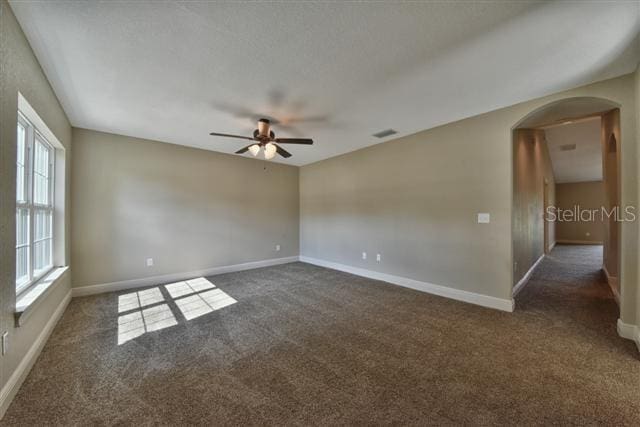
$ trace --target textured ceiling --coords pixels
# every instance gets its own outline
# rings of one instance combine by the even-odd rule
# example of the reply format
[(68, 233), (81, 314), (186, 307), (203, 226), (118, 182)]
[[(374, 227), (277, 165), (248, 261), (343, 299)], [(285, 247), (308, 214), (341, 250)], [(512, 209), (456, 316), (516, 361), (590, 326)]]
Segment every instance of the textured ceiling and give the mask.
[[(545, 129), (546, 137), (556, 182), (562, 183), (596, 181), (603, 180), (602, 165), (602, 156), (600, 140), (600, 125), (601, 121), (600, 116), (570, 124), (556, 126)], [(565, 145), (573, 145), (577, 146), (574, 150), (564, 151), (560, 148)]]
[(240, 140), (209, 138), (208, 131), (250, 134), (257, 116), (275, 117), (289, 127), (274, 129), (279, 136), (306, 136), (315, 138), (315, 146), (289, 146), (294, 156), (283, 163), (302, 165), (382, 142), (370, 134), (393, 127), (401, 136), (569, 88), (632, 72), (639, 59), (640, 4), (636, 2), (406, 2), (217, 3), (209, 2), (28, 2), (10, 1), (12, 7), (63, 106), (74, 126), (210, 149), (230, 153), (244, 145)]

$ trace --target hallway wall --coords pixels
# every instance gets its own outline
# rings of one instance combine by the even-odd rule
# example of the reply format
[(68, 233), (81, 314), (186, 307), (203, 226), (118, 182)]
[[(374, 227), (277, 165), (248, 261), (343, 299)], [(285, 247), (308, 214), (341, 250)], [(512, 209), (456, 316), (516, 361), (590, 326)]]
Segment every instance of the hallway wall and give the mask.
[[(609, 211), (617, 207), (621, 206), (620, 201), (619, 189), (621, 184), (619, 180), (619, 173), (621, 166), (620, 149), (621, 134), (620, 129), (620, 110), (615, 109), (602, 116), (602, 133), (601, 137), (603, 157), (603, 184), (605, 188), (605, 193), (607, 197), (605, 205)], [(611, 277), (618, 278), (619, 274), (619, 254), (620, 246), (619, 225), (614, 215), (604, 221), (604, 259), (603, 263), (607, 271)]]
[[(514, 271), (513, 284), (518, 283), (541, 256), (545, 253), (544, 242), (544, 231), (545, 209), (543, 202), (544, 198), (544, 188), (546, 183), (549, 190), (548, 205), (555, 206), (555, 181), (544, 130), (518, 129), (514, 131), (513, 167), (514, 173), (513, 202), (513, 253)], [(555, 223), (549, 221), (549, 243), (553, 244), (555, 237)]]
[(602, 219), (601, 208), (606, 205), (604, 186), (603, 181), (594, 181), (592, 182), (560, 183), (556, 185), (556, 205), (559, 209), (573, 211), (575, 207), (579, 206), (580, 210), (598, 210), (598, 215), (591, 215), (593, 221), (583, 218), (583, 220), (574, 218), (573, 220), (565, 221), (559, 218), (556, 224), (557, 241), (560, 243), (581, 243), (602, 244), (605, 238), (605, 225)]

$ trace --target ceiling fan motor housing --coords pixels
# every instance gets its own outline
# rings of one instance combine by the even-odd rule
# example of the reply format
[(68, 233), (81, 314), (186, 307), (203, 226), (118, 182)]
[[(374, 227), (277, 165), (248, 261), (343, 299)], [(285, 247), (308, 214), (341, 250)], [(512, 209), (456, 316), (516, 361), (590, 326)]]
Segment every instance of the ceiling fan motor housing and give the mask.
[(261, 118), (258, 122), (258, 132), (259, 136), (268, 138), (270, 135), (270, 121), (267, 119)]

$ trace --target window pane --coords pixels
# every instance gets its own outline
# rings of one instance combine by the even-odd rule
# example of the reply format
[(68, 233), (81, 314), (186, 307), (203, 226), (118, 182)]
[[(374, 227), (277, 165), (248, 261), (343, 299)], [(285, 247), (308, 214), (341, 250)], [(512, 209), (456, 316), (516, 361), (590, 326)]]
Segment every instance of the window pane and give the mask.
[(51, 232), (52, 213), (51, 211), (35, 209), (34, 226), (34, 241), (37, 241), (52, 237)]
[(36, 138), (34, 146), (34, 169), (33, 174), (34, 182), (34, 194), (33, 201), (37, 204), (48, 205), (49, 201), (49, 172), (50, 174), (49, 163), (50, 149), (37, 138)]
[(41, 241), (35, 242), (33, 247), (34, 263), (34, 276), (37, 276), (41, 274), (51, 266), (51, 239), (47, 239)]
[(50, 267), (52, 266), (52, 236), (51, 232), (52, 228), (52, 212), (47, 210), (35, 209), (34, 212), (34, 242), (33, 247), (34, 267), (34, 276), (38, 276)]
[(28, 255), (29, 246), (24, 246), (16, 249), (16, 285), (18, 286), (28, 281), (29, 280), (28, 273), (28, 262), (29, 264)]
[(29, 210), (27, 209), (21, 208), (16, 210), (16, 247), (28, 245), (29, 239)]
[(29, 243), (29, 210), (22, 208), (16, 210), (16, 285), (19, 286), (29, 281), (29, 252), (30, 248)]
[(20, 202), (26, 201), (26, 196), (25, 192), (26, 188), (25, 177), (26, 153), (26, 128), (20, 123), (17, 124), (17, 154), (16, 159), (17, 166), (16, 175), (16, 200)]

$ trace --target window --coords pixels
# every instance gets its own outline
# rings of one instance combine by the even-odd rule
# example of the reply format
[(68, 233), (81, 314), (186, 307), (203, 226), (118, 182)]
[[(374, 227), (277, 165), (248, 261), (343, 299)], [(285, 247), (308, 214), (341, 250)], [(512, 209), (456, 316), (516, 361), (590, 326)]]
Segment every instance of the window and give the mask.
[(55, 151), (53, 147), (23, 115), (19, 113), (17, 126), (16, 187), (16, 287), (18, 293), (42, 277), (53, 268), (53, 225), (54, 207), (53, 186)]

